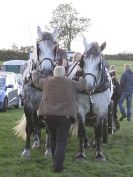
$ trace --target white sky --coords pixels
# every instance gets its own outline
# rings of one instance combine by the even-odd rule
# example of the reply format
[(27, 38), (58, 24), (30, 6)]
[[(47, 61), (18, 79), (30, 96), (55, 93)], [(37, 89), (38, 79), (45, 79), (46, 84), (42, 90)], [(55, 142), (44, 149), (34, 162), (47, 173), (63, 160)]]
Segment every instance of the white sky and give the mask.
[[(59, 4), (62, 3), (72, 2), (74, 9), (75, 7), (81, 16), (87, 17), (91, 19), (91, 26), (89, 26), (88, 31), (85, 35), (89, 42), (96, 41), (100, 43), (100, 44), (105, 41), (107, 42), (106, 50), (105, 48), (104, 53), (110, 54), (122, 52), (133, 52), (133, 0), (1, 0), (0, 2), (1, 6), (0, 11), (0, 49), (6, 48), (11, 48), (13, 42), (19, 46), (34, 45), (36, 40), (37, 35), (36, 30), (37, 24), (44, 30), (45, 24), (46, 26), (51, 19), (52, 15), (52, 11), (56, 9)], [(72, 43), (72, 50), (83, 52), (84, 49), (82, 39), (83, 38), (79, 37)]]

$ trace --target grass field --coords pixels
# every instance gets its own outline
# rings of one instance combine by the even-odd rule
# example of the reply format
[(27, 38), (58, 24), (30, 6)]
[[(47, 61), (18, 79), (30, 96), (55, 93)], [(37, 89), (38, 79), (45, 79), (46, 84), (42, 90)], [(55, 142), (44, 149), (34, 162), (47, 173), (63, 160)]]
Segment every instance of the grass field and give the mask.
[[(121, 128), (116, 132), (112, 135), (109, 135), (108, 140), (108, 144), (102, 144), (103, 150), (106, 157), (106, 162), (98, 162), (94, 161), (94, 149), (90, 147), (86, 152), (86, 161), (78, 162), (75, 161), (75, 156), (77, 152), (78, 148), (78, 139), (70, 136), (67, 148), (65, 161), (64, 164), (65, 168), (63, 173), (59, 174), (52, 172), (51, 164), (51, 158), (45, 157), (44, 154), (44, 142), (39, 150), (32, 150), (32, 159), (28, 160), (21, 159), (21, 153), (23, 149), (25, 144), (22, 140), (17, 138), (12, 130), (15, 125), (16, 121), (19, 120), (23, 113), (23, 108), (21, 109), (8, 109), (7, 113), (0, 112), (0, 177), (133, 177), (133, 115), (130, 123), (126, 119), (121, 122)], [(123, 71), (123, 67), (124, 61), (119, 62), (115, 61), (109, 61), (110, 64), (115, 64), (118, 70), (119, 77), (122, 71)], [(90, 141), (92, 140), (93, 130), (88, 128), (87, 131)], [(42, 140), (44, 141), (45, 136), (45, 132), (43, 129)], [(131, 63), (133, 66), (133, 62), (128, 62)]]
[(115, 65), (118, 73), (118, 77), (120, 78), (121, 73), (122, 75), (123, 69), (124, 64), (128, 64), (126, 63), (131, 64), (133, 70), (133, 61), (124, 61), (112, 60), (108, 60), (108, 62), (111, 66), (112, 64)]

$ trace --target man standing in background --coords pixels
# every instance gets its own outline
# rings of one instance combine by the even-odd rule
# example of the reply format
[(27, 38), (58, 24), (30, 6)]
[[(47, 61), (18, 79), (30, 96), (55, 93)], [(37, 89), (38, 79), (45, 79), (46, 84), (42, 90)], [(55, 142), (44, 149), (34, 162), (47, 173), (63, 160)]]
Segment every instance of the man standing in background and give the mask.
[[(125, 72), (122, 75), (120, 81), (121, 93), (121, 97), (119, 101), (119, 105), (120, 111), (122, 115), (121, 114), (120, 120), (122, 120), (127, 117), (127, 120), (130, 121), (131, 117), (131, 104), (132, 100), (133, 86), (133, 73), (131, 69), (131, 65), (129, 64), (125, 64), (124, 67)], [(125, 109), (123, 105), (123, 103), (126, 98), (127, 112)]]
[(67, 53), (63, 48), (62, 50), (59, 46), (59, 43), (56, 42), (55, 51), (55, 61), (56, 65), (65, 67), (65, 70), (67, 70), (68, 63), (67, 58)]

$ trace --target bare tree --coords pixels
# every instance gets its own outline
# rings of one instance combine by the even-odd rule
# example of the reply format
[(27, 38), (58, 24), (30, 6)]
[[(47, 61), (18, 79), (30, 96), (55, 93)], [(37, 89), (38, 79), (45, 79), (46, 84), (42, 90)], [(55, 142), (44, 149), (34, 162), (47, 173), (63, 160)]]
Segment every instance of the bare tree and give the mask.
[(90, 19), (84, 17), (80, 17), (79, 14), (75, 8), (73, 8), (71, 2), (69, 5), (69, 3), (67, 4), (61, 4), (51, 13), (53, 13), (52, 20), (50, 22), (50, 26), (53, 27), (58, 27), (59, 31), (58, 41), (64, 41), (64, 46), (69, 50), (71, 50), (71, 43), (74, 38), (79, 34), (82, 32), (87, 31), (87, 27), (89, 26)]

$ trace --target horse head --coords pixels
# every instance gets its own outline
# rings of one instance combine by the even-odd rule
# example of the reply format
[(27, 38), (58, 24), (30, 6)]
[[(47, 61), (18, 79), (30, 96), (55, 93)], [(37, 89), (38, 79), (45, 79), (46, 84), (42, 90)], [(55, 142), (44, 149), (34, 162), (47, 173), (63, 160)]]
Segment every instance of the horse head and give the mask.
[(102, 52), (104, 49), (106, 45), (106, 42), (104, 42), (100, 47), (97, 42), (93, 42), (89, 44), (88, 43), (85, 37), (84, 36), (83, 42), (85, 49), (85, 51), (82, 57), (80, 62), (80, 66), (83, 70), (84, 72), (84, 76), (87, 82), (87, 84), (89, 92), (94, 92), (95, 89), (100, 81), (102, 72), (102, 69), (106, 66), (102, 64), (106, 61), (103, 58)]
[(53, 72), (54, 66), (55, 51), (55, 47), (56, 43), (55, 43), (58, 31), (57, 28), (52, 32), (54, 33), (46, 32), (42, 32), (40, 27), (38, 25), (37, 30), (38, 38), (36, 48), (36, 56), (37, 54), (36, 60), (38, 61), (36, 61), (38, 69), (44, 74), (47, 74), (51, 72), (52, 70)]

